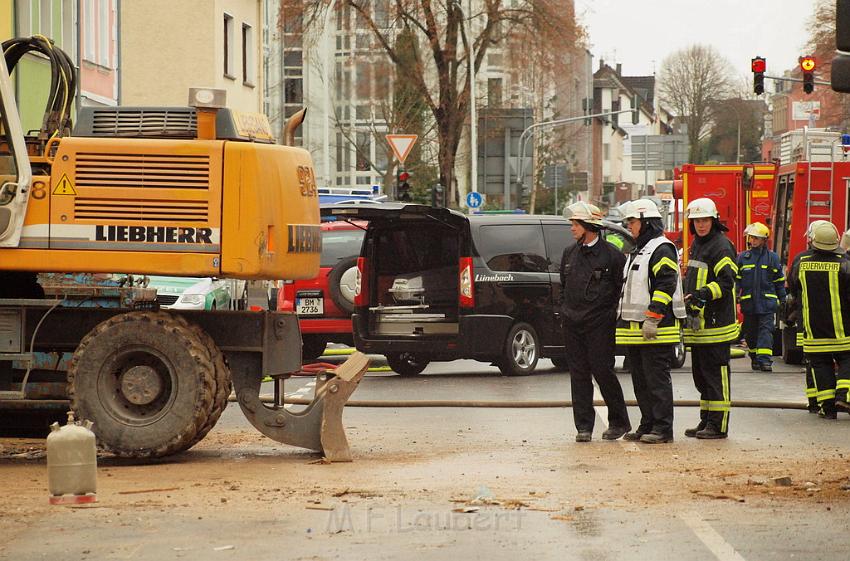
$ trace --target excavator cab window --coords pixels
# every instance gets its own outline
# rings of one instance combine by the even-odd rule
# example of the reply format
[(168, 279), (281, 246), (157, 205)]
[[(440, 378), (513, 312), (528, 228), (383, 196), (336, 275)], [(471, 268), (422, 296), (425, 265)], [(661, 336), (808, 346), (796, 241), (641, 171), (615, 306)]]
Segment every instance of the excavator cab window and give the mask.
[(0, 205), (4, 205), (8, 203), (14, 195), (15, 189), (18, 179), (18, 168), (15, 159), (12, 140), (10, 137), (10, 129), (7, 119), (6, 100), (0, 96)]

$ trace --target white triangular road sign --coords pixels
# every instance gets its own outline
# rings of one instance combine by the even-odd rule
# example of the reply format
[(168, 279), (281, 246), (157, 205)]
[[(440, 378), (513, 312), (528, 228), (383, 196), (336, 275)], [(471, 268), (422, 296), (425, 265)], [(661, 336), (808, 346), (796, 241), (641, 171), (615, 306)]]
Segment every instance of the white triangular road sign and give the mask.
[(403, 163), (410, 152), (418, 137), (418, 135), (412, 134), (387, 134), (386, 138), (392, 150), (399, 162)]

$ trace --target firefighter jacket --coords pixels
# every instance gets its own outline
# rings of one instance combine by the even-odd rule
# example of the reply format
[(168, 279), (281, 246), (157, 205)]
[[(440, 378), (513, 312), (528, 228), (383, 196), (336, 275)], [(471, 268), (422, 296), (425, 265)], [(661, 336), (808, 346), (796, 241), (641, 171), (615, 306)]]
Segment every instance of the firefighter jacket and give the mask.
[(801, 317), (803, 328), (803, 353), (829, 353), (850, 351), (850, 261), (846, 254), (812, 249), (798, 255), (789, 274), (789, 288), (801, 308)]
[(757, 249), (750, 249), (741, 253), (737, 260), (738, 273), (737, 277), (739, 298), (743, 314), (771, 314), (776, 312), (780, 302), (785, 301), (785, 277), (778, 255), (763, 246)]
[[(616, 344), (621, 345), (671, 345), (681, 342), (679, 318), (685, 318), (685, 309), (683, 301), (677, 252), (674, 244), (660, 234), (631, 253), (626, 263), (624, 272), (625, 284), (620, 302), (619, 315), (616, 332)], [(647, 340), (643, 338), (641, 327), (647, 312), (664, 316), (659, 326), (657, 339)]]
[(603, 322), (614, 323), (616, 316), (616, 311), (623, 280), (623, 269), (625, 257), (617, 248), (600, 237), (593, 245), (575, 244), (564, 251), (561, 269), (561, 280), (562, 292), (561, 307), (566, 325), (574, 325), (589, 322)]
[(738, 340), (740, 328), (737, 319), (735, 280), (737, 274), (736, 255), (733, 245), (723, 233), (713, 229), (708, 235), (701, 237), (697, 236), (691, 246), (684, 284), (684, 292), (693, 296), (688, 303), (690, 320), (684, 331), (685, 344), (702, 345), (724, 343)]

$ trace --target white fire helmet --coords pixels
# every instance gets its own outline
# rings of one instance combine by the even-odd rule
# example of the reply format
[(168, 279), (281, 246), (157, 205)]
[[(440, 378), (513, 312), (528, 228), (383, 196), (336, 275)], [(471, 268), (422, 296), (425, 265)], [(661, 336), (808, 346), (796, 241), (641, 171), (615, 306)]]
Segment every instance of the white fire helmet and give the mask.
[(564, 210), (564, 215), (567, 219), (574, 220), (578, 220), (590, 224), (599, 226), (603, 226), (603, 215), (599, 208), (592, 204), (580, 201), (567, 206)]
[(648, 218), (661, 218), (660, 212), (657, 206), (652, 200), (646, 199), (639, 199), (627, 202), (620, 206), (620, 210), (624, 221), (633, 218), (637, 219)]
[(687, 218), (690, 220), (698, 218), (716, 218), (720, 217), (715, 204), (710, 198), (699, 198), (690, 202), (687, 207)]

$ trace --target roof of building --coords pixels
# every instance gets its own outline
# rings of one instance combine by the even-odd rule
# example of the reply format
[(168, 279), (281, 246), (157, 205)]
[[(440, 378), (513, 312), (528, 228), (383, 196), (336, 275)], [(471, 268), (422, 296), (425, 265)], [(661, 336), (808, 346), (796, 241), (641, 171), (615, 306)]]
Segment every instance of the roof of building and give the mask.
[(655, 76), (621, 76), (620, 79), (626, 86), (641, 97), (649, 106), (654, 108)]

